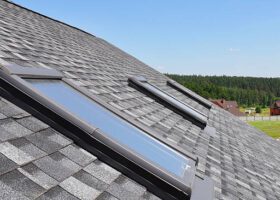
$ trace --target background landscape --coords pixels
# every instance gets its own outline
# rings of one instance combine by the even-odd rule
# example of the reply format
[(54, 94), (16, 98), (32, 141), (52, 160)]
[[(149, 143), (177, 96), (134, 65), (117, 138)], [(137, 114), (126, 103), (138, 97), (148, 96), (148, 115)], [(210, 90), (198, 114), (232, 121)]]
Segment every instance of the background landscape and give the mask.
[(184, 75), (165, 74), (174, 80), (175, 80), (186, 87), (194, 91), (204, 97), (208, 99), (222, 99), (238, 101), (237, 102), (241, 107), (261, 106), (264, 108), (270, 106), (272, 102), (280, 97), (280, 78), (259, 78), (251, 77), (211, 76)]
[[(237, 101), (240, 111), (243, 112), (247, 109), (251, 109), (255, 110), (256, 108), (260, 108), (260, 113), (252, 113), (251, 116), (260, 116), (265, 117), (270, 116), (270, 105), (276, 100), (280, 99), (280, 78), (268, 78), (248, 77), (226, 76), (209, 76), (189, 75), (165, 74), (169, 77), (202, 96), (208, 99), (223, 99), (228, 100)], [(280, 121), (276, 120), (275, 121), (269, 120), (263, 120), (263, 118), (259, 118), (253, 121), (249, 121), (248, 123), (263, 131), (269, 135), (274, 138), (280, 138)]]

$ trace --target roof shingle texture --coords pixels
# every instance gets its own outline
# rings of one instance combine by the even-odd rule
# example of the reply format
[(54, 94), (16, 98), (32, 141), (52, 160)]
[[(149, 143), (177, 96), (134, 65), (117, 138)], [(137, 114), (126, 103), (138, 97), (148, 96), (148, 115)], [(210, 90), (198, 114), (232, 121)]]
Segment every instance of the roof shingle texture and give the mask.
[[(268, 199), (275, 200), (280, 199), (280, 143), (236, 118), (227, 112), (215, 106), (210, 110), (165, 84), (168, 78), (114, 46), (99, 38), (14, 5), (0, 0), (0, 62), (16, 63), (22, 66), (33, 67), (53, 68), (62, 72), (73, 83), (84, 88), (104, 101), (122, 112), (130, 118), (138, 121), (152, 130), (165, 140), (171, 141), (175, 149), (179, 147), (200, 158), (196, 173), (202, 176), (206, 175), (212, 178), (215, 184), (215, 199)], [(5, 164), (0, 166), (0, 186), (3, 198), (12, 195), (16, 197), (48, 199), (65, 198), (69, 199), (86, 198), (90, 194), (99, 199), (131, 199), (132, 197), (155, 198), (144, 188), (98, 160), (73, 144), (73, 142), (31, 116), (14, 108), (13, 104), (0, 100), (0, 106), (0, 161)], [(217, 132), (213, 134), (208, 134), (181, 116), (142, 93), (128, 86), (127, 78), (134, 75), (145, 76), (148, 81), (209, 116), (208, 124), (216, 128)], [(77, 156), (79, 151), (86, 159)], [(33, 190), (24, 190), (29, 186)], [(84, 188), (83, 192), (78, 188)]]

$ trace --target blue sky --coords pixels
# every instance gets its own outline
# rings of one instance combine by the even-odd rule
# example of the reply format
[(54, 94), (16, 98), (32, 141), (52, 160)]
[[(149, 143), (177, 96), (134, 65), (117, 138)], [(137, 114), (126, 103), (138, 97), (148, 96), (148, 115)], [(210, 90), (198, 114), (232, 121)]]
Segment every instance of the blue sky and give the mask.
[(14, 2), (41, 13), (87, 31), (110, 42), (144, 62), (162, 72), (185, 74), (218, 75), (230, 75), (280, 77), (280, 0), (274, 0), (191, 0), (143, 0), (139, 1), (125, 0), (42, 0), (12, 0)]

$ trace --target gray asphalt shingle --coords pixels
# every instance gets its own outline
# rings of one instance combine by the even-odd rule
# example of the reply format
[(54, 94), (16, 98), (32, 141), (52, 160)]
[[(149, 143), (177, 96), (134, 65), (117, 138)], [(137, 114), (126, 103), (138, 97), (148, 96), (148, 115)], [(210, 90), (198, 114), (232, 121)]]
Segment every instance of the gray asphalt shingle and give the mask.
[(90, 187), (100, 191), (105, 191), (108, 186), (109, 185), (104, 182), (97, 179), (97, 178), (83, 170), (81, 170), (72, 176), (74, 177), (74, 178), (87, 185)]
[(112, 183), (120, 174), (120, 173), (106, 164), (101, 162), (97, 160), (97, 161), (94, 162), (90, 164), (86, 167), (84, 169), (85, 171), (99, 179), (108, 184)]
[(9, 142), (5, 142), (0, 144), (0, 152), (7, 157), (16, 163), (20, 165), (22, 165), (31, 162), (31, 161), (37, 159), (28, 153), (16, 147), (10, 143)]
[(36, 199), (39, 200), (61, 200), (65, 199), (70, 200), (79, 200), (78, 198), (72, 195), (58, 186), (55, 187), (49, 190), (38, 198)]
[(15, 190), (14, 190), (10, 187), (0, 181), (0, 199), (3, 200), (19, 200), (17, 199), (24, 200), (29, 200), (29, 198), (28, 198), (19, 192)]
[(96, 158), (96, 157), (79, 147), (75, 145), (70, 145), (60, 150), (60, 152), (66, 156), (70, 159), (78, 164), (83, 167), (87, 165), (91, 162), (95, 160)]
[(49, 126), (35, 118), (31, 116), (29, 117), (22, 118), (16, 121), (18, 122), (18, 123), (30, 130), (34, 132), (36, 132), (40, 131), (49, 127)]
[(94, 199), (97, 197), (101, 194), (101, 192), (91, 187), (75, 178), (71, 176), (62, 182), (60, 184), (61, 187), (70, 193), (82, 200), (89, 200)]
[(11, 119), (6, 119), (8, 120), (4, 120), (0, 123), (0, 127), (3, 131), (2, 135), (1, 133), (2, 140), (6, 140), (10, 139), (15, 138), (26, 136), (32, 133), (33, 132), (29, 130), (21, 125), (15, 121), (14, 121)]
[(49, 129), (44, 130), (33, 134), (26, 137), (26, 139), (33, 143), (36, 146), (49, 154), (61, 149), (66, 146), (72, 143), (70, 140), (59, 134), (55, 131), (53, 129), (49, 128)]
[(59, 152), (56, 152), (50, 155), (34, 161), (34, 164), (43, 171), (50, 176), (54, 178), (58, 181), (61, 181), (68, 177), (72, 175), (81, 169), (81, 167), (72, 161), (70, 160)]
[(11, 160), (9, 159), (1, 153), (0, 154), (0, 175), (1, 175), (16, 168), (17, 168), (17, 164)]
[(0, 181), (3, 185), (4, 184), (13, 190), (29, 198), (34, 199), (38, 197), (40, 195), (46, 190), (40, 186), (29, 179), (17, 170), (14, 170), (10, 172), (5, 174), (0, 177)]
[(57, 185), (58, 183), (56, 180), (49, 176), (32, 163), (29, 163), (29, 164), (22, 167), (18, 169), (21, 173), (30, 179), (34, 182), (36, 183), (47, 190)]

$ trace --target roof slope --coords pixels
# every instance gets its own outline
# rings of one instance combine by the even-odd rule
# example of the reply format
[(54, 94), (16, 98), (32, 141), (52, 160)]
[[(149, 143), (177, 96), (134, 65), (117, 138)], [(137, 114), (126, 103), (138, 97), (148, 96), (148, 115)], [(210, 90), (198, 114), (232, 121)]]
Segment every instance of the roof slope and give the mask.
[[(162, 139), (170, 142), (174, 148), (182, 148), (186, 151), (199, 157), (197, 172), (200, 176), (207, 175), (215, 181), (215, 199), (280, 199), (280, 158), (279, 143), (261, 132), (246, 124), (227, 112), (215, 106), (210, 111), (203, 106), (165, 84), (168, 78), (131, 56), (103, 40), (74, 28), (29, 11), (7, 2), (0, 0), (0, 64), (6, 62), (19, 64), (23, 66), (50, 68), (57, 69), (66, 75), (70, 81), (79, 86), (84, 88), (118, 110), (127, 115), (128, 119), (135, 120), (150, 128), (153, 132), (158, 134)], [(198, 127), (166, 107), (160, 104), (144, 94), (128, 86), (127, 78), (133, 75), (139, 75), (143, 76), (163, 90), (172, 94), (177, 98), (199, 110), (209, 115), (209, 124), (218, 130), (215, 134), (206, 134)], [(17, 127), (7, 127), (12, 130)], [(76, 165), (69, 170), (74, 170)]]

